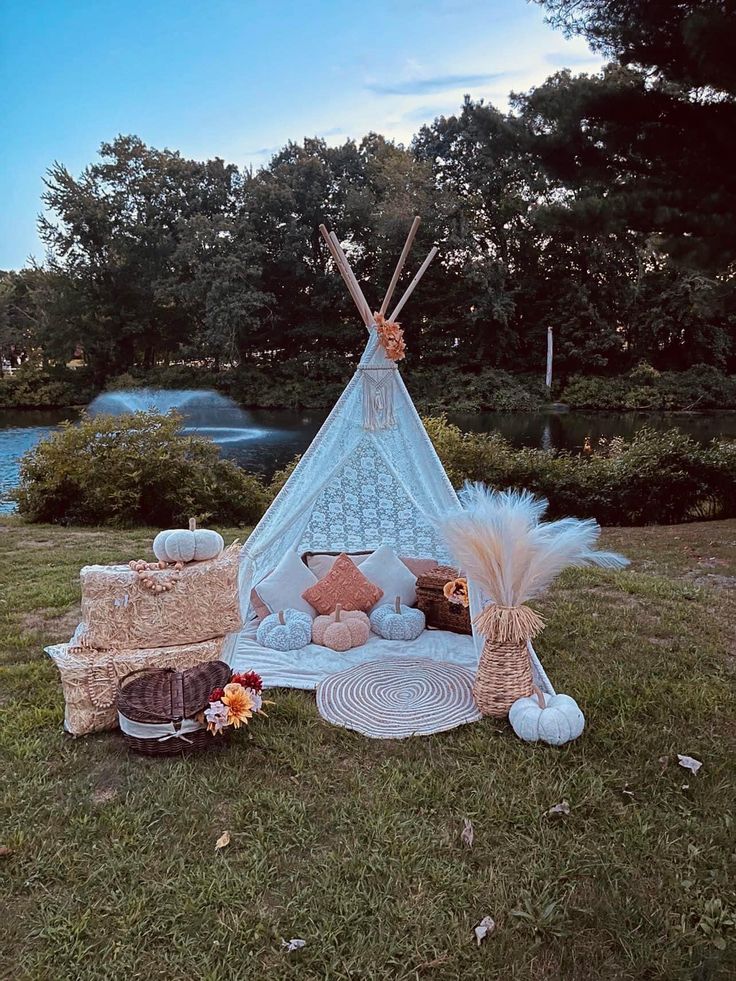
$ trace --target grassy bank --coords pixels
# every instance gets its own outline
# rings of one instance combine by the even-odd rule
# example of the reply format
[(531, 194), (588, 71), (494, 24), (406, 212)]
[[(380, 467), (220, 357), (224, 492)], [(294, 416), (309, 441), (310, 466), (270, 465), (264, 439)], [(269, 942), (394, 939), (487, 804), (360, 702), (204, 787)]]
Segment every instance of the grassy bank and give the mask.
[[(67, 638), (78, 616), (78, 567), (145, 555), (151, 532), (27, 527), (12, 519), (0, 526), (0, 845), (10, 850), (0, 858), (0, 978), (117, 981), (262, 977), (270, 979), (530, 979), (727, 978), (736, 968), (734, 952), (733, 817), (736, 800), (733, 624), (736, 618), (736, 521), (607, 531), (604, 542), (634, 559), (630, 571), (567, 573), (543, 605), (550, 619), (538, 648), (557, 687), (579, 698), (589, 726), (581, 740), (561, 750), (524, 745), (491, 719), (432, 738), (378, 743), (321, 723), (311, 693), (278, 691), (272, 715), (226, 753), (173, 763), (129, 757), (116, 733), (74, 741), (61, 733), (62, 702), (55, 668), (41, 654), (42, 644)], [(490, 913), (498, 929), (481, 949), (473, 941), (473, 926)], [(697, 777), (678, 766), (677, 752), (704, 761)], [(473, 821), (476, 842), (470, 851), (459, 841), (464, 817)], [(296, 936), (307, 940), (303, 952), (287, 954), (280, 941)], [(553, 821), (544, 812), (564, 798), (570, 816)], [(216, 855), (214, 841), (227, 828), (233, 844)]]

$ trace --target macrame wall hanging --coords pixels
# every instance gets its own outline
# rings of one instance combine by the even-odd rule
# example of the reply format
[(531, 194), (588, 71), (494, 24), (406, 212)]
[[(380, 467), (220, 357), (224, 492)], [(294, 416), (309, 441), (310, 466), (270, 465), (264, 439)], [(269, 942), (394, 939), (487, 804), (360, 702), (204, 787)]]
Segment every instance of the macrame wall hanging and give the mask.
[(365, 366), (361, 368), (363, 391), (363, 428), (369, 431), (374, 431), (387, 429), (395, 427), (394, 406), (394, 389), (396, 368), (392, 365), (385, 366)]

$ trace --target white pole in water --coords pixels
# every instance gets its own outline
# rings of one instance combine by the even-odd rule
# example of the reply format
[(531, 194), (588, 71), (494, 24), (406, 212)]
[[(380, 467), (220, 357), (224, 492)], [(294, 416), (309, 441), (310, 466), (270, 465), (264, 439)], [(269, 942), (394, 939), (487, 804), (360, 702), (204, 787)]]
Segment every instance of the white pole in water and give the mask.
[(552, 326), (548, 326), (547, 331), (547, 348), (546, 371), (546, 386), (549, 391), (551, 389), (552, 379), (553, 353), (553, 330)]

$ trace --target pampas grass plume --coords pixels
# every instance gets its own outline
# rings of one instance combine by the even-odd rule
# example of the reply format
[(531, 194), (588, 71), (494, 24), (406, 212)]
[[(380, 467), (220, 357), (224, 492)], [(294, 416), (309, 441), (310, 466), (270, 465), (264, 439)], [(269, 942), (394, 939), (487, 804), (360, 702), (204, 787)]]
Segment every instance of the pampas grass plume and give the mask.
[(495, 491), (480, 483), (467, 482), (459, 495), (464, 510), (451, 513), (440, 521), (440, 528), (451, 552), (469, 580), (477, 586), (497, 605), (507, 607), (519, 606), (544, 592), (564, 568), (596, 565), (611, 568), (622, 568), (630, 563), (618, 553), (594, 551), (601, 531), (595, 520), (569, 518), (542, 523), (549, 502), (526, 491)]

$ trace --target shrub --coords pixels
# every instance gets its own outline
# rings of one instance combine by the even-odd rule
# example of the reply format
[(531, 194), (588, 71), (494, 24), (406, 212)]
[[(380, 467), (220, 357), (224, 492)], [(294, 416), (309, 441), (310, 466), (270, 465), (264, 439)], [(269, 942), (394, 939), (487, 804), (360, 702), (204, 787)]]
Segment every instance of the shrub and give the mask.
[(604, 525), (667, 524), (703, 517), (724, 517), (736, 514), (736, 443), (715, 441), (705, 449), (677, 429), (662, 433), (644, 428), (628, 443), (617, 437), (591, 456), (535, 449), (514, 449), (497, 434), (464, 433), (442, 416), (425, 419), (425, 425), (453, 484), (458, 488), (465, 479), (480, 480), (499, 488), (528, 489), (549, 499), (549, 517), (569, 516), (592, 517)]
[(129, 415), (84, 417), (78, 425), (65, 424), (26, 455), (21, 462), (20, 484), (14, 495), (20, 514), (30, 521), (88, 525), (152, 525), (182, 524), (191, 516), (224, 524), (251, 523), (259, 518), (267, 500), (262, 482), (230, 462), (219, 458), (219, 450), (209, 439), (181, 434), (181, 419), (173, 413), (165, 416), (154, 412), (141, 412)]
[(736, 377), (725, 375), (712, 366), (697, 365), (683, 372), (658, 372), (646, 363), (642, 363), (622, 378), (583, 377), (575, 376), (568, 381), (560, 399), (574, 408), (605, 410), (633, 410), (656, 411), (736, 408)]
[(87, 404), (95, 394), (88, 372), (84, 369), (69, 369), (64, 366), (45, 368), (26, 362), (11, 376), (0, 378), (0, 408), (27, 408), (32, 409), (64, 407)]
[(475, 373), (458, 371), (451, 363), (442, 366), (410, 368), (406, 374), (406, 383), (419, 408), (424, 412), (534, 411), (541, 407), (547, 396), (542, 381), (528, 376), (512, 375), (504, 371), (487, 368)]
[(269, 503), (276, 497), (290, 477), (299, 462), (301, 458), (301, 454), (297, 454), (280, 470), (275, 471), (267, 487), (267, 496)]
[(590, 376), (583, 377), (573, 376), (568, 382), (561, 395), (561, 401), (573, 408), (603, 410), (607, 409), (611, 410), (620, 409), (624, 407), (628, 387), (622, 379)]

